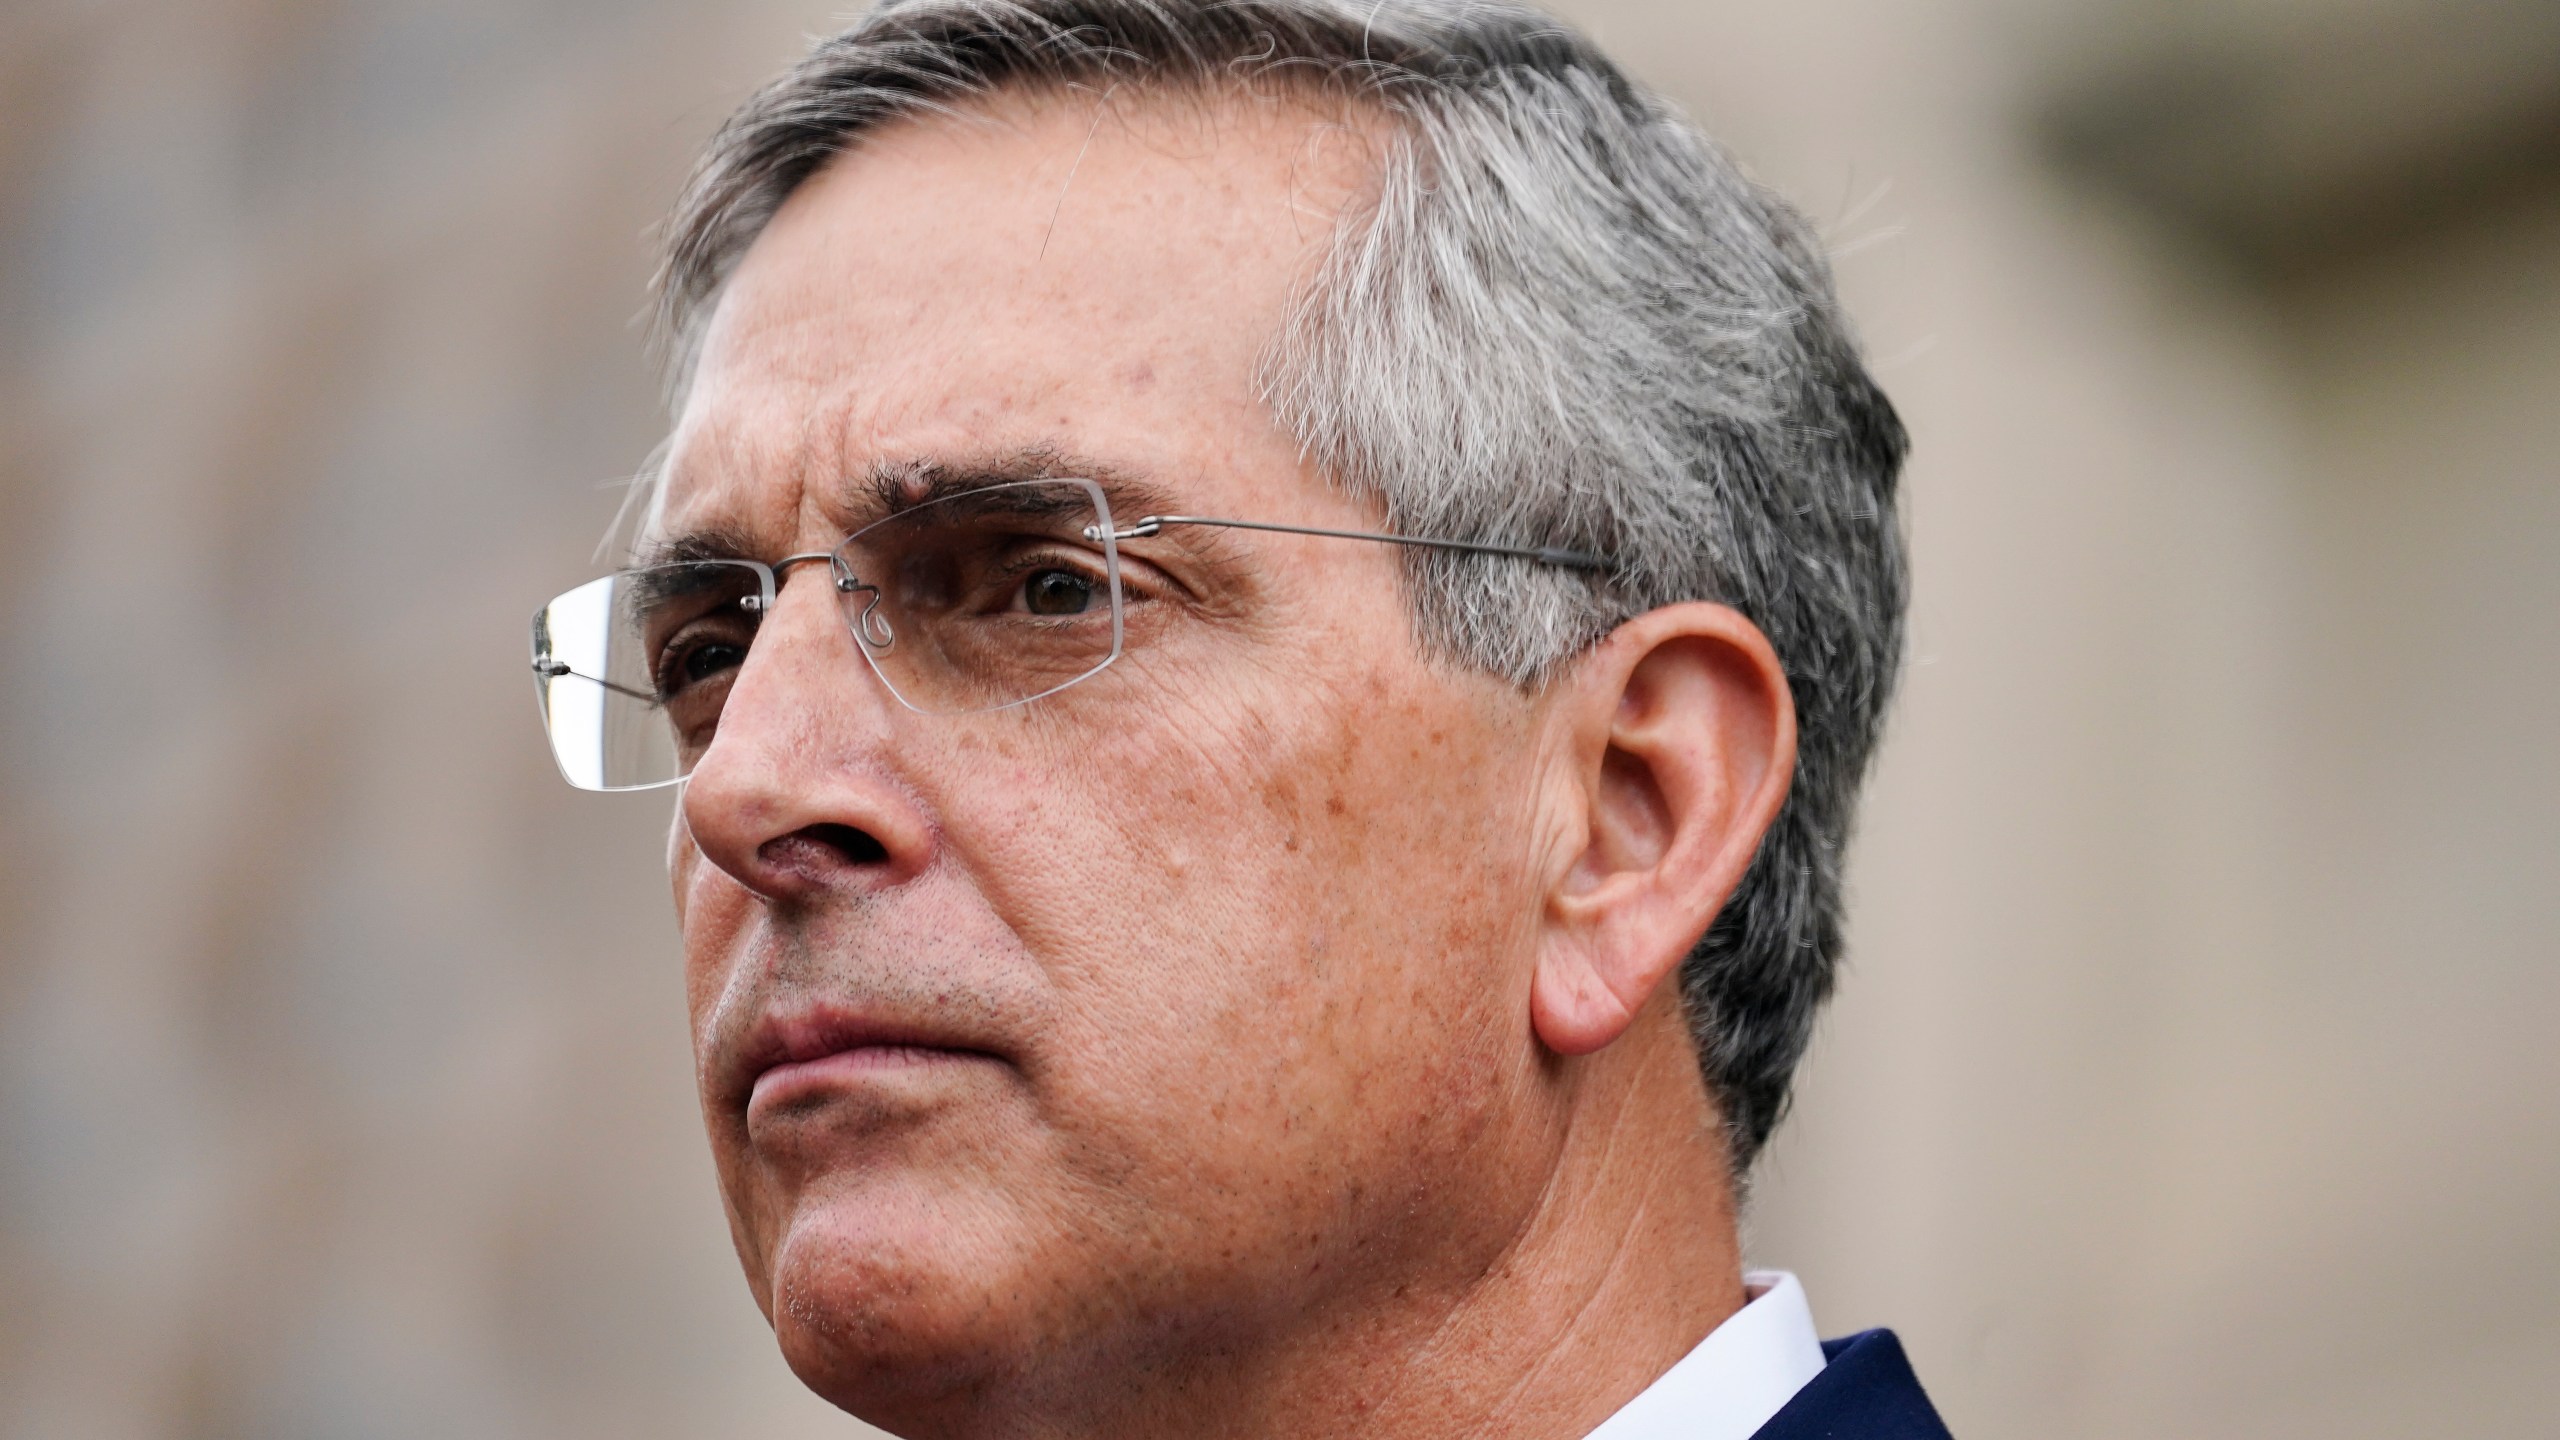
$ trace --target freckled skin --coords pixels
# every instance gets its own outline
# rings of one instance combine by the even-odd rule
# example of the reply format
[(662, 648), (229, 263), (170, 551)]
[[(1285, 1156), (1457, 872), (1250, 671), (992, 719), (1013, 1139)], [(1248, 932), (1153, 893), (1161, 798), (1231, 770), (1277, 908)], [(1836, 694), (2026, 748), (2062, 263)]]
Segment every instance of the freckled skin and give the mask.
[[(1558, 703), (1424, 658), (1414, 647), (1391, 547), (1233, 531), (1209, 538), (1215, 561), (1156, 551), (1250, 601), (1183, 617), (1094, 679), (1014, 711), (929, 717), (898, 707), (859, 659), (814, 567), (793, 571), (682, 800), (669, 849), (709, 1131), (742, 1266), (796, 1373), (828, 1399), (903, 1435), (1581, 1434), (1738, 1304), (1725, 1175), (1674, 1005), (1658, 995), (1606, 1051), (1566, 1060), (1532, 1033), (1532, 984), (1557, 922), (1553, 895), (1592, 843)], [(1084, 102), (1008, 102), (990, 124), (911, 123), (867, 139), (796, 193), (748, 255), (721, 302), (674, 442), (663, 530), (725, 524), (774, 555), (830, 548), (853, 522), (837, 482), (880, 463), (946, 462), (1039, 449), (1105, 458), (1209, 514), (1373, 530), (1381, 519), (1312, 472), (1254, 395), (1253, 370), (1340, 207), (1365, 193), (1361, 148), (1334, 118), (1264, 105), (1093, 116)], [(723, 1048), (769, 1007), (816, 999), (921, 1017), (994, 1058), (856, 1086), (755, 1120), (720, 1076)], [(801, 837), (818, 824), (863, 830), (886, 856), (862, 866)]]

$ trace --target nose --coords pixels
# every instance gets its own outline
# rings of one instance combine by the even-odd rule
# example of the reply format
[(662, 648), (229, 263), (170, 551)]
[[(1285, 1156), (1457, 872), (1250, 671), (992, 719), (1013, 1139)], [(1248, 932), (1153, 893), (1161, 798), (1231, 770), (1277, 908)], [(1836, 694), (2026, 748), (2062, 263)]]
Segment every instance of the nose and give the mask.
[(716, 732), (684, 785), (678, 818), (701, 857), (747, 890), (768, 901), (806, 900), (828, 892), (878, 890), (921, 872), (930, 856), (933, 830), (915, 796), (896, 780), (892, 741), (905, 715), (857, 651), (824, 566), (787, 574), (725, 701)]

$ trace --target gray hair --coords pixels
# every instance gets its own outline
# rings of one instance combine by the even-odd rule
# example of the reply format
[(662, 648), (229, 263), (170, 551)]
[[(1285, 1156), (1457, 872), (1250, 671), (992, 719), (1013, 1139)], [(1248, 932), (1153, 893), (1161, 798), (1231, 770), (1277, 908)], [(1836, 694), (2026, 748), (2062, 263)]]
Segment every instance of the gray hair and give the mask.
[(1613, 560), (1606, 576), (1438, 553), (1410, 561), (1416, 631), (1429, 651), (1533, 686), (1551, 677), (1621, 621), (1662, 605), (1703, 598), (1734, 605), (1768, 635), (1789, 676), (1800, 732), (1793, 787), (1738, 891), (1685, 960), (1679, 982), (1703, 1075), (1724, 1116), (1735, 1175), (1743, 1175), (1778, 1121), (1841, 953), (1841, 855), (1900, 657), (1906, 576), (1893, 499), (1906, 436), (1847, 335), (1819, 244), (1799, 217), (1585, 39), (1544, 14), (1506, 0), (887, 0), (751, 99), (713, 139), (672, 220), (659, 294), (679, 387), (720, 286), (789, 193), (862, 134), (904, 116), (955, 111), (1002, 88), (1130, 87), (1215, 92), (1261, 87), (1357, 105), (1387, 121), (1375, 201), (1356, 207), (1267, 353), (1260, 384), (1278, 420), (1340, 486), (1377, 502), (1401, 532), (1592, 550)]

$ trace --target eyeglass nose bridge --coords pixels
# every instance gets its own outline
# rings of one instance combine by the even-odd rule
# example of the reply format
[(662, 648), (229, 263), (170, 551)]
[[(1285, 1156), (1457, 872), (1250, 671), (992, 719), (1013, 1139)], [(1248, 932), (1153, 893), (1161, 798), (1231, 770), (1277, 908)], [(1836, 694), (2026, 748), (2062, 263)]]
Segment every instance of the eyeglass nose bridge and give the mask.
[(895, 645), (896, 635), (887, 616), (878, 611), (885, 594), (880, 587), (864, 581), (852, 572), (841, 551), (827, 552), (809, 552), (785, 557), (772, 565), (778, 587), (783, 573), (792, 566), (824, 560), (829, 564), (832, 587), (841, 595), (863, 594), (868, 597), (853, 623), (858, 638), (872, 651), (886, 651)]
[[(885, 651), (895, 646), (895, 632), (887, 616), (878, 612), (884, 595), (880, 587), (864, 582), (849, 569), (839, 552), (807, 552), (784, 557), (767, 567), (773, 573), (772, 588), (778, 593), (785, 572), (796, 565), (825, 561), (830, 565), (832, 587), (840, 594), (867, 594), (869, 598), (854, 622), (858, 637), (873, 650)], [(761, 595), (740, 596), (737, 603), (741, 609), (759, 613), (768, 608), (771, 602)]]

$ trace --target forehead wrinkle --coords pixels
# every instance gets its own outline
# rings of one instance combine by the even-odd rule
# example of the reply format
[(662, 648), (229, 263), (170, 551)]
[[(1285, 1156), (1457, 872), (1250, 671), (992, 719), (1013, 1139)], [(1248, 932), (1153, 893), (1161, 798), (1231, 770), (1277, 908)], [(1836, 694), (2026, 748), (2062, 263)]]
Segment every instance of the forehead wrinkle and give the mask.
[(682, 534), (719, 537), (725, 542), (747, 542), (741, 556), (765, 549), (787, 549), (796, 532), (809, 527), (811, 505), (829, 499), (848, 444), (845, 429), (827, 418), (851, 408), (842, 396), (804, 396), (752, 385), (736, 393), (759, 398), (746, 405), (713, 405), (693, 427), (682, 450), (671, 455), (660, 474), (661, 501), (641, 542), (648, 549), (663, 549), (672, 535), (665, 497), (680, 497), (686, 509), (707, 516), (681, 526)]
[[(996, 449), (969, 444), (966, 430), (982, 425), (1009, 431), (1036, 405), (1019, 395), (955, 390), (951, 381), (981, 379), (963, 356), (904, 356), (888, 375), (849, 356), (861, 379), (817, 361), (807, 348), (816, 335), (767, 334), (730, 358), (761, 353), (726, 396), (698, 454), (715, 458), (710, 466), (689, 467), (710, 481), (694, 494), (704, 518), (752, 519), (753, 528), (792, 527), (805, 545), (826, 529), (843, 534), (890, 510), (898, 479), (976, 474), (982, 484), (1042, 476), (1091, 478), (1103, 487), (1117, 519), (1200, 509), (1198, 493), (1179, 498), (1127, 467), (1077, 455), (1063, 444), (1039, 443)], [(1212, 160), (1226, 143), (1278, 139), (1281, 250), (1304, 251), (1376, 184), (1375, 146), (1390, 123), (1364, 109), (1308, 104), (1305, 95), (1231, 95), (1219, 87), (1179, 104), (1127, 103), (1124, 97), (1005, 94), (959, 127), (923, 121), (891, 127), (878, 137), (961, 139), (1031, 126), (1044, 110), (1075, 119), (1062, 160), (1070, 172), (1039, 194), (1039, 240), (1054, 230), (1064, 187), (1091, 187), (1097, 118), (1113, 120), (1099, 132), (1155, 156), (1194, 166)], [(759, 307), (757, 333), (792, 323), (788, 309), (765, 315)], [(825, 168), (839, 175), (872, 145), (849, 151)], [(805, 203), (827, 182), (823, 173), (797, 201)], [(1235, 536), (1182, 536), (1185, 540), (1235, 542)], [(1293, 258), (1302, 267), (1321, 261), (1302, 252)]]

